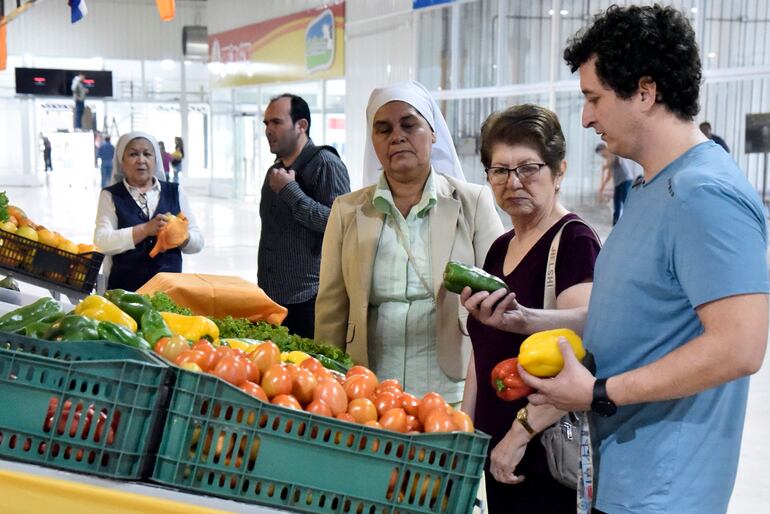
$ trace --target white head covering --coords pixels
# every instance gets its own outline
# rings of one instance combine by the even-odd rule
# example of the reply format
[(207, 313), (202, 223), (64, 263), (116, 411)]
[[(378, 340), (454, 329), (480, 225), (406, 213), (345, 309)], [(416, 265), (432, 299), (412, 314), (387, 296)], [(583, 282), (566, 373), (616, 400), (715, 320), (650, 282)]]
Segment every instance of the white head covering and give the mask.
[(118, 141), (115, 149), (113, 165), (113, 172), (110, 185), (121, 182), (126, 177), (121, 164), (124, 152), (128, 143), (135, 139), (140, 138), (146, 139), (152, 144), (155, 157), (155, 170), (154, 175), (157, 180), (162, 181), (166, 180), (161, 153), (156, 138), (150, 134), (145, 132), (136, 131), (121, 135)]
[(374, 89), (370, 96), (367, 107), (367, 137), (364, 156), (364, 164), (363, 185), (367, 186), (377, 182), (382, 171), (382, 165), (377, 158), (372, 141), (372, 126), (375, 114), (385, 104), (394, 101), (402, 101), (411, 105), (426, 119), (436, 135), (436, 141), (432, 147), (430, 160), (435, 170), (445, 175), (466, 181), (446, 122), (437, 104), (426, 88), (417, 81), (409, 81)]

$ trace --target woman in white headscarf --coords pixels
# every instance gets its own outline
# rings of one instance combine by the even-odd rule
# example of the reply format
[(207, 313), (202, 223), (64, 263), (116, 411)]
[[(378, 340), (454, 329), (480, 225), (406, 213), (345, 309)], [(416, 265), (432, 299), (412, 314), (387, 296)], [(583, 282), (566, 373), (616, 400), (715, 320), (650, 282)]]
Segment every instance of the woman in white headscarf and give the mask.
[(425, 88), (417, 82), (407, 82), (373, 90), (367, 108), (369, 138), (364, 173), (365, 180), (376, 184), (337, 198), (332, 207), (323, 242), (319, 292), (316, 303), (315, 338), (345, 349), (357, 362), (368, 366), (381, 378), (398, 378), (406, 390), (418, 395), (431, 391), (438, 391), (451, 403), (460, 402), (471, 350), (464, 326), (468, 313), (461, 307), (458, 296), (442, 288), (442, 272), (449, 259), (481, 266), (492, 242), (504, 231), (490, 190), (485, 186), (466, 183), (443, 116)]
[[(108, 289), (119, 288), (134, 291), (159, 272), (182, 272), (182, 253), (197, 253), (203, 248), (204, 240), (185, 194), (178, 185), (166, 182), (158, 143), (152, 135), (142, 132), (131, 132), (121, 136), (116, 147), (111, 185), (101, 191), (97, 210), (94, 243), (106, 256), (103, 267)], [(158, 231), (166, 224), (166, 213), (178, 215), (181, 211), (188, 219), (189, 237), (183, 244), (151, 258), (148, 254), (155, 244)]]

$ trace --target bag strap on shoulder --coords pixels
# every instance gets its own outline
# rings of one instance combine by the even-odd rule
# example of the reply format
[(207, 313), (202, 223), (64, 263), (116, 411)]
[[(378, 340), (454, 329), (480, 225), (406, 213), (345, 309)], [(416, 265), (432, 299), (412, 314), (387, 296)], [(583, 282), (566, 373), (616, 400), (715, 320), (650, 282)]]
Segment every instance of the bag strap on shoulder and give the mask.
[(600, 239), (592, 227), (591, 227), (582, 220), (577, 218), (573, 218), (565, 222), (559, 229), (552, 241), (548, 254), (545, 278), (543, 309), (556, 309), (556, 294), (555, 290), (556, 272), (556, 261), (562, 233), (566, 226), (573, 222), (581, 223), (590, 229), (600, 243)]

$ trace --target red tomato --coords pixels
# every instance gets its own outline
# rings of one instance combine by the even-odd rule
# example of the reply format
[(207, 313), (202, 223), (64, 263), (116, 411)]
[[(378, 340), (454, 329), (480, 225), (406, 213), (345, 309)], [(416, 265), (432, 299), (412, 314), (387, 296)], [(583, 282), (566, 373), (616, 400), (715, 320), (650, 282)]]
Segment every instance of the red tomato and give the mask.
[(327, 404), (321, 400), (313, 400), (305, 407), (305, 411), (311, 413), (317, 414), (329, 417), (333, 416), (331, 410)]
[(418, 409), (420, 404), (420, 400), (410, 393), (402, 392), (400, 398), (401, 403), (400, 407), (404, 409), (408, 415), (416, 417), (418, 413)]
[(280, 363), (280, 350), (277, 345), (271, 341), (264, 341), (263, 343), (259, 344), (255, 350), (248, 355), (251, 361), (256, 364), (263, 376), (264, 374), (270, 366)]
[(387, 411), (394, 408), (400, 407), (401, 403), (400, 400), (400, 396), (394, 392), (386, 391), (375, 397), (374, 402), (377, 409), (378, 415), (381, 416)]
[(251, 395), (263, 401), (267, 402), (269, 401), (267, 396), (263, 389), (257, 384), (248, 380), (239, 386), (242, 390)]
[(420, 421), (427, 429), (426, 420), (427, 415), (434, 409), (439, 409), (446, 412), (448, 405), (441, 395), (435, 392), (429, 392), (423, 396), (423, 397), (418, 408), (418, 414), (417, 416)]
[(379, 418), (379, 422), (383, 429), (399, 432), (403, 433), (407, 431), (407, 416), (404, 410), (400, 408), (393, 408), (388, 410)]
[(353, 365), (348, 371), (345, 376), (349, 378), (355, 375), (363, 375), (371, 379), (371, 380), (376, 388), (379, 382), (374, 372), (364, 366), (360, 365)]
[(407, 413), (407, 433), (413, 432), (420, 433), (423, 429), (422, 425), (419, 420), (416, 416), (408, 415)]
[(216, 348), (211, 343), (206, 340), (201, 339), (193, 345), (193, 349), (203, 352), (206, 356), (205, 362), (201, 364), (201, 368), (205, 371), (211, 370), (216, 364), (219, 358), (219, 354), (217, 354)]
[(169, 339), (164, 343), (160, 342), (156, 343), (155, 352), (172, 362), (183, 352), (190, 349), (189, 342), (184, 338), (178, 335), (176, 335)]
[(213, 370), (210, 370), (212, 374), (234, 385), (239, 386), (247, 380), (248, 376), (246, 367), (242, 360), (231, 354), (224, 354), (219, 360)]
[(457, 410), (450, 415), (453, 422), (460, 431), (467, 432), (474, 432), (474, 426), (472, 421), (469, 415), (463, 411)]
[(238, 358), (244, 363), (247, 371), (247, 380), (253, 382), (257, 385), (260, 381), (261, 375), (259, 368), (250, 360), (246, 356)]
[(203, 352), (196, 350), (189, 349), (182, 352), (178, 355), (174, 361), (175, 364), (180, 365), (187, 363), (193, 363), (197, 365), (202, 369), (203, 369), (202, 363), (206, 360), (206, 356)]
[(345, 391), (341, 385), (335, 379), (325, 379), (320, 381), (314, 391), (313, 396), (313, 400), (321, 400), (328, 405), (335, 416), (346, 412), (348, 403)]
[(337, 415), (336, 418), (340, 420), (348, 422), (355, 423), (355, 419), (348, 413), (344, 412)]
[(404, 391), (400, 383), (397, 379), (386, 379), (379, 384), (376, 389), (375, 394), (379, 395), (381, 393), (387, 391), (400, 393)]
[(156, 341), (154, 347), (153, 345), (153, 349), (157, 354), (162, 355), (166, 345), (167, 345), (170, 340), (170, 337), (161, 337)]
[(293, 363), (285, 362), (287, 363), (283, 363), (283, 364), (289, 372), (291, 376), (293, 380), (299, 370), (299, 366)]
[(325, 378), (331, 378), (331, 374), (330, 374), (328, 369), (323, 366), (319, 360), (314, 357), (309, 357), (300, 364), (300, 368), (309, 370), (316, 376), (318, 380)]
[(377, 421), (377, 411), (373, 402), (367, 398), (355, 398), (350, 401), (347, 411), (354, 419), (358, 423), (363, 424), (367, 421), (373, 420)]
[(424, 430), (426, 433), (447, 432), (457, 431), (457, 427), (452, 420), (451, 416), (447, 413), (445, 409), (435, 408), (427, 414), (424, 424)]
[[(363, 425), (374, 428), (381, 429), (383, 428), (378, 421), (368, 421)], [(375, 451), (377, 450), (372, 450)]]
[(281, 394), (272, 398), (272, 402), (273, 404), (296, 410), (302, 410), (301, 406), (295, 397), (289, 394)]
[(292, 393), (302, 405), (307, 405), (313, 400), (313, 392), (318, 384), (318, 381), (315, 375), (309, 370), (299, 368), (293, 377), (292, 386)]
[(292, 380), (289, 370), (283, 365), (279, 363), (275, 363), (268, 368), (262, 375), (261, 385), (268, 397), (272, 398), (279, 395), (287, 395), (292, 393)]
[(373, 375), (358, 374), (348, 375), (348, 376), (343, 384), (343, 387), (349, 400), (352, 400), (358, 398), (369, 398), (373, 396), (376, 385), (376, 377), (372, 379)]

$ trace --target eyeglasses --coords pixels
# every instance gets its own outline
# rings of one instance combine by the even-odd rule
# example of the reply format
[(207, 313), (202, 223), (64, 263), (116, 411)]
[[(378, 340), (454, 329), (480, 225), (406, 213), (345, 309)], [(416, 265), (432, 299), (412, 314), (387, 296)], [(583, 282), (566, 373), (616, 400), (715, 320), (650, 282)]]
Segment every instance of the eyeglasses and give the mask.
[(533, 179), (543, 167), (548, 165), (545, 163), (526, 163), (513, 168), (499, 167), (490, 167), (485, 169), (489, 182), (494, 185), (501, 185), (507, 182), (511, 173), (515, 175), (519, 181), (523, 183)]

